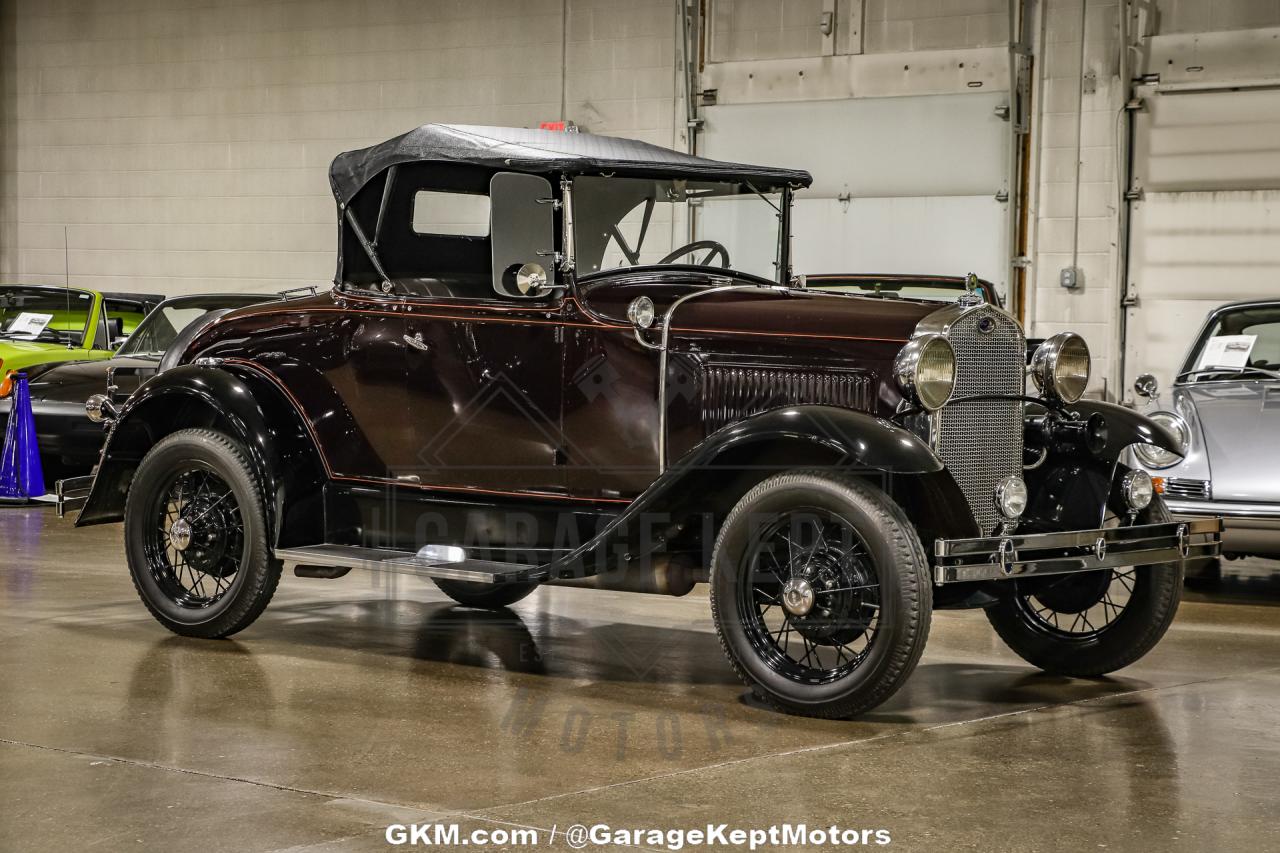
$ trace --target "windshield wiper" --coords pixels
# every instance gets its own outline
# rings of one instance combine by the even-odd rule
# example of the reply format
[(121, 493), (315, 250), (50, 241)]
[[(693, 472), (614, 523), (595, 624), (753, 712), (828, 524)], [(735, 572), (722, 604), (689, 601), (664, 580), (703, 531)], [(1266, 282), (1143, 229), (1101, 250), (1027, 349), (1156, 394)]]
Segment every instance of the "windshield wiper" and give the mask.
[(1280, 379), (1280, 371), (1253, 366), (1211, 366), (1188, 371), (1178, 374), (1176, 379), (1182, 379), (1203, 374), (1222, 373), (1237, 374), (1251, 372), (1261, 374), (1273, 379)]

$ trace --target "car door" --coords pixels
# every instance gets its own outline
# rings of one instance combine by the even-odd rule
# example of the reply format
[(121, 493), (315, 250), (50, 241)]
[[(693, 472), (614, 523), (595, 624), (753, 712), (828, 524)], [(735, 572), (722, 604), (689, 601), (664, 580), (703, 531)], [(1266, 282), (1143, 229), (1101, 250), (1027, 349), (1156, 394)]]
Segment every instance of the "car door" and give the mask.
[(424, 305), (416, 307), (408, 320), (406, 357), (408, 364), (408, 417), (415, 435), (415, 470), (423, 484), (496, 491), (562, 493), (565, 489), (563, 441), (560, 416), (563, 337), (558, 305), (529, 309), (498, 305), (457, 304), (443, 307)]
[[(417, 188), (413, 216), (415, 243), (432, 256), (431, 277), (408, 283), (423, 294), (409, 302), (406, 333), (408, 419), (417, 437), (415, 455), (422, 484), (513, 493), (565, 493), (564, 454), (561, 424), (564, 290), (554, 288), (555, 222), (555, 199), (551, 183), (542, 176), (502, 172), (491, 177), (484, 193), (477, 185)], [(480, 200), (488, 201), (488, 217), (461, 222), (460, 211), (474, 211)]]

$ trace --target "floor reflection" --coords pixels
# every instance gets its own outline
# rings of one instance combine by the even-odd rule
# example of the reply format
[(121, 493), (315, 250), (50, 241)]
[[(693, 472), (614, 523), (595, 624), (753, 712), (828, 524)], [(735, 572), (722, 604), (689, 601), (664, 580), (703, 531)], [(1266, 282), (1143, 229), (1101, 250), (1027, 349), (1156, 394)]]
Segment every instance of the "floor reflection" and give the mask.
[(1190, 601), (1280, 605), (1280, 561), (1260, 558), (1245, 558), (1236, 560), (1223, 560), (1217, 573), (1208, 577), (1188, 579), (1184, 597)]

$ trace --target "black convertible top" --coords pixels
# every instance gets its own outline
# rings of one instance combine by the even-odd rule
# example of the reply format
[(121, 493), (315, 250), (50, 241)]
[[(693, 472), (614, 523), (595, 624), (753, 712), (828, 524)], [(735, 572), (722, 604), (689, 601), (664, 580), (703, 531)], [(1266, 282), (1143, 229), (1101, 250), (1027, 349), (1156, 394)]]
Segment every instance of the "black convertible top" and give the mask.
[(335, 198), (342, 204), (348, 203), (365, 184), (390, 166), (413, 162), (463, 163), (535, 173), (561, 173), (574, 174), (606, 172), (629, 175), (688, 177), (709, 180), (735, 180), (771, 186), (786, 184), (799, 187), (809, 186), (813, 179), (807, 171), (722, 162), (690, 155), (636, 140), (590, 134), (520, 128), (427, 124), (374, 146), (337, 155), (330, 168), (330, 179)]

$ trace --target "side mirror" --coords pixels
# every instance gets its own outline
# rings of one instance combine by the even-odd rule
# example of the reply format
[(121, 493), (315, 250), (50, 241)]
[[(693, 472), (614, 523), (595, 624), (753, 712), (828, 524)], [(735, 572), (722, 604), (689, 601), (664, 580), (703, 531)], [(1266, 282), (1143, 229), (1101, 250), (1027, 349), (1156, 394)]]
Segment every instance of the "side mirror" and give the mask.
[(1155, 398), (1158, 393), (1158, 383), (1153, 374), (1145, 373), (1138, 376), (1134, 383), (1134, 391), (1138, 396), (1146, 398)]
[(544, 296), (556, 288), (555, 214), (557, 207), (550, 182), (541, 176), (516, 173), (498, 173), (490, 181), (490, 234), (493, 287), (498, 294), (508, 297), (525, 298)]

